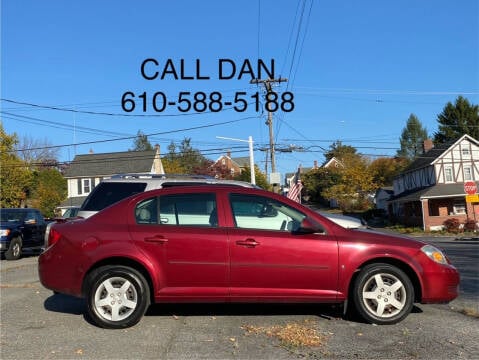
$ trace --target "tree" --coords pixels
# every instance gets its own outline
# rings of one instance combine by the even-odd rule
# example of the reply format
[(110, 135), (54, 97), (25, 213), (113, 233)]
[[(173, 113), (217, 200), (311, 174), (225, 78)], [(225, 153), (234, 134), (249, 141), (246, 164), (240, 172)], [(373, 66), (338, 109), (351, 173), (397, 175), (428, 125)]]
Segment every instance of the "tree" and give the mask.
[(461, 96), (458, 96), (454, 105), (450, 102), (448, 102), (441, 113), (437, 117), (438, 125), (438, 132), (435, 133), (434, 140), (437, 143), (443, 143), (455, 140), (465, 134), (469, 135), (475, 139), (479, 139), (479, 105), (472, 105), (468, 100)]
[(427, 129), (423, 127), (416, 115), (410, 113), (406, 126), (403, 130), (400, 139), (400, 144), (401, 148), (397, 152), (397, 156), (405, 158), (412, 161), (424, 151), (422, 147), (424, 140), (428, 139)]
[(141, 130), (138, 130), (136, 138), (134, 140), (134, 147), (131, 151), (140, 151), (153, 150), (153, 146), (151, 144), (148, 140), (147, 135), (143, 134)]
[(67, 196), (67, 182), (58, 170), (49, 168), (51, 169), (42, 169), (38, 171), (35, 171), (34, 175), (31, 198), (32, 205), (40, 210), (44, 216), (51, 217), (55, 216), (55, 209)]
[(327, 199), (337, 199), (339, 206), (343, 211), (360, 210), (364, 210), (370, 207), (369, 198), (370, 194), (377, 189), (377, 184), (375, 184), (372, 174), (368, 171), (369, 165), (369, 159), (354, 152), (341, 158), (342, 166), (338, 167), (331, 171), (337, 172), (337, 182), (322, 190), (321, 195)]
[(334, 168), (326, 168), (323, 167), (319, 168), (313, 169), (301, 175), (301, 177), (305, 191), (310, 198), (309, 200), (313, 202), (318, 202), (328, 206), (329, 203), (329, 199), (323, 197), (322, 192), (337, 183), (341, 180), (341, 176), (339, 172)]
[[(255, 181), (256, 185), (264, 189), (269, 190), (271, 186), (270, 185), (267, 180), (267, 176), (261, 171), (257, 165), (254, 165), (255, 173)], [(241, 172), (241, 173), (235, 176), (234, 179), (240, 181), (251, 182), (251, 172), (250, 167), (245, 167)]]
[(18, 142), (17, 134), (9, 135), (4, 131), (2, 123), (0, 121), (0, 184), (1, 188), (0, 197), (0, 207), (21, 207), (26, 205), (27, 192), (31, 182), (31, 173), (25, 165), (25, 163), (16, 155), (15, 148)]
[[(172, 141), (168, 147), (168, 152), (162, 159), (165, 170), (167, 172), (183, 174), (204, 174), (208, 166), (212, 164), (211, 160), (204, 157), (199, 150), (195, 149), (192, 147), (190, 138), (184, 138), (179, 147), (178, 147)], [(171, 169), (177, 170), (172, 172)]]
[(394, 178), (402, 172), (410, 163), (407, 159), (402, 157), (388, 158), (383, 157), (375, 160), (369, 165), (369, 171), (372, 175), (373, 181), (378, 187), (388, 186), (392, 186)]
[(343, 145), (341, 141), (338, 140), (331, 145), (330, 146), (330, 150), (324, 154), (327, 161), (331, 160), (333, 157), (337, 159), (342, 159), (343, 157), (358, 156), (356, 153), (357, 151), (354, 147), (347, 145)]
[(57, 164), (59, 148), (52, 146), (50, 142), (46, 139), (42, 140), (35, 139), (28, 136), (24, 136), (18, 143), (16, 147), (18, 155), (23, 161), (31, 166), (43, 166), (46, 164)]

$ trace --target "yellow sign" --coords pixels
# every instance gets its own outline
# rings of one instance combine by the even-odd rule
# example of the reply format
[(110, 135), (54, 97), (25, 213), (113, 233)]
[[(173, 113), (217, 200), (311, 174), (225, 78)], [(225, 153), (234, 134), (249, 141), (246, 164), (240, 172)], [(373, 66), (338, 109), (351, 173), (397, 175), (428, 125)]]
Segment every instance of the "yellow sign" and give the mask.
[(470, 202), (471, 203), (475, 202), (479, 202), (479, 194), (476, 194), (472, 195), (466, 195), (466, 202)]

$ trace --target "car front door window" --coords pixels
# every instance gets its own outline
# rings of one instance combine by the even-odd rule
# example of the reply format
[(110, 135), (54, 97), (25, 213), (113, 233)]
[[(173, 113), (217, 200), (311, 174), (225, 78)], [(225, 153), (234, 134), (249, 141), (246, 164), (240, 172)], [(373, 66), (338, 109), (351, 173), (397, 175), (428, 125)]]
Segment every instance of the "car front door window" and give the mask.
[(286, 231), (290, 232), (298, 229), (301, 222), (305, 217), (301, 212), (285, 204), (275, 200), (264, 197), (252, 196), (248, 195), (232, 194), (230, 197), (232, 210), (236, 227), (241, 228), (252, 229), (271, 230)]

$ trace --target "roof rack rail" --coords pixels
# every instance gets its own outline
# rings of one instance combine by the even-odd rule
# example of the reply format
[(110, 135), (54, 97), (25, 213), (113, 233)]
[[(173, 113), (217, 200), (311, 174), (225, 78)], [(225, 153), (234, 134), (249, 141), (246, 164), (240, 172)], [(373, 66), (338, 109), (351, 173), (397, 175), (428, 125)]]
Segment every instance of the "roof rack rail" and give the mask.
[(206, 180), (210, 179), (214, 180), (215, 178), (211, 176), (205, 175), (200, 175), (192, 174), (194, 175), (186, 174), (163, 174), (141, 173), (125, 173), (123, 174), (116, 174), (110, 177), (113, 179), (121, 179), (132, 178), (136, 179), (141, 178), (164, 179), (172, 179), (176, 178), (191, 179), (206, 179)]

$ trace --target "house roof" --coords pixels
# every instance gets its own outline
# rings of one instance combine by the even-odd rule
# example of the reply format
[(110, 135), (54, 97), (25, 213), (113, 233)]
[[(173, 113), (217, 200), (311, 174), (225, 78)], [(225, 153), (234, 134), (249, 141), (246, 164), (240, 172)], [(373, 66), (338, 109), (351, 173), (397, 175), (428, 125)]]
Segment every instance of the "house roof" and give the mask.
[(147, 173), (151, 172), (155, 156), (158, 151), (155, 150), (117, 152), (107, 153), (76, 155), (73, 161), (65, 172), (65, 178), (88, 176), (107, 176), (115, 174), (128, 173)]
[(467, 138), (471, 141), (475, 143), (479, 143), (476, 139), (473, 138), (466, 134), (455, 140), (448, 142), (436, 145), (431, 149), (417, 158), (406, 168), (404, 172), (410, 172), (430, 165), (437, 159), (445, 152), (455, 144), (462, 140), (463, 138)]
[(250, 160), (249, 156), (245, 157), (239, 157), (231, 158), (232, 161), (236, 162), (239, 166), (243, 168), (244, 167), (249, 167), (250, 165)]
[(80, 207), (83, 203), (87, 196), (82, 196), (80, 197), (70, 197), (61, 202), (62, 203), (58, 206), (61, 208), (63, 207), (76, 206)]
[(341, 162), (337, 158), (333, 157), (332, 158), (323, 164), (322, 167), (327, 168), (334, 164), (336, 167), (340, 165), (343, 166)]
[(380, 191), (384, 192), (389, 195), (392, 196), (394, 194), (394, 190), (392, 186), (385, 186), (383, 187), (382, 187), (378, 189), (377, 188), (376, 194), (380, 192)]
[(408, 191), (392, 197), (388, 201), (397, 202), (402, 202), (419, 201), (425, 199), (441, 198), (454, 197), (465, 197), (464, 187), (463, 183), (453, 183), (449, 184), (441, 184), (419, 189), (419, 190)]

